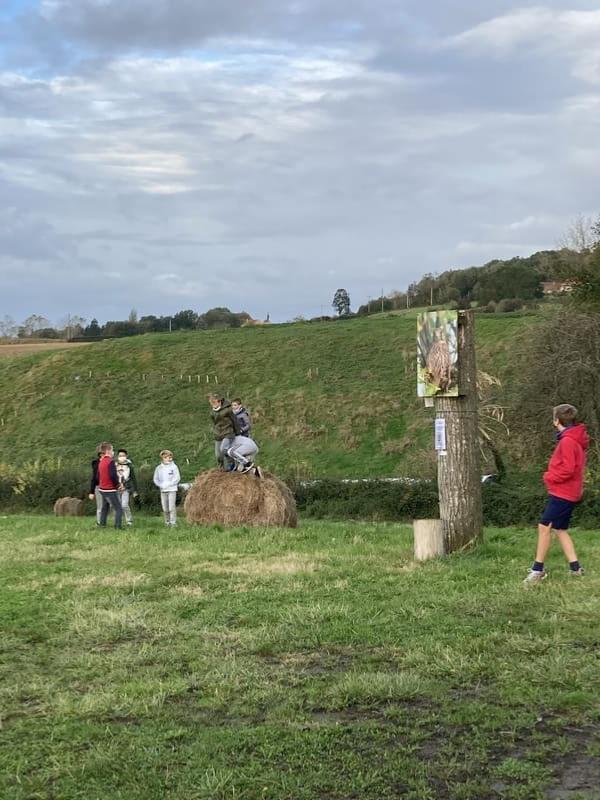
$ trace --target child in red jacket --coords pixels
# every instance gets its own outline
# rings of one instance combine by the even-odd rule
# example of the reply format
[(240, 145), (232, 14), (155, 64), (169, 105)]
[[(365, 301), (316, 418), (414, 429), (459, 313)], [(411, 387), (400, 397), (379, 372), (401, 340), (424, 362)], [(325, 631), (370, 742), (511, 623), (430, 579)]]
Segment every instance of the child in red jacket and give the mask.
[(552, 530), (556, 534), (569, 564), (571, 576), (582, 576), (584, 572), (578, 561), (573, 542), (568, 532), (571, 516), (576, 503), (581, 499), (583, 491), (583, 479), (589, 438), (584, 425), (576, 422), (578, 409), (568, 404), (562, 404), (553, 408), (553, 423), (557, 431), (556, 435), (558, 443), (549, 461), (548, 468), (543, 477), (549, 496), (538, 527), (538, 541), (535, 561), (524, 583), (529, 585), (539, 583), (546, 577), (547, 573), (544, 569), (544, 561), (551, 544)]

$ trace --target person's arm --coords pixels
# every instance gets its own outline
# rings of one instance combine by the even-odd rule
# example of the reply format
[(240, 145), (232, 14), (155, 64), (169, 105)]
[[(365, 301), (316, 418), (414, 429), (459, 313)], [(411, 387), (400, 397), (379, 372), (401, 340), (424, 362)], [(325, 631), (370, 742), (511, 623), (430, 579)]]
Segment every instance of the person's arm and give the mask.
[(89, 493), (90, 497), (95, 494), (95, 490), (98, 485), (98, 462), (99, 461), (95, 460), (91, 462), (92, 469), (92, 473)]
[(251, 426), (251, 422), (249, 414), (245, 409), (240, 415), (240, 423), (241, 435), (248, 436), (250, 435)]
[(138, 494), (138, 488), (136, 476), (135, 471), (133, 465), (130, 465), (130, 478), (133, 490), (134, 496)]
[(553, 462), (550, 466), (544, 477), (546, 480), (546, 476), (555, 483), (563, 483), (572, 479), (576, 473), (577, 469), (577, 458), (579, 445), (569, 439), (562, 439), (559, 443)]
[(116, 464), (113, 462), (111, 462), (109, 468), (109, 475), (114, 485), (118, 488), (120, 487), (121, 483), (119, 476), (117, 472)]
[(175, 484), (175, 488), (177, 488), (181, 480), (180, 472), (178, 466), (175, 464), (173, 464), (174, 470), (174, 475), (173, 480)]
[(241, 428), (239, 420), (236, 414), (231, 410), (229, 410), (229, 416), (232, 422), (233, 427), (235, 435), (241, 435)]
[(160, 490), (161, 488), (161, 484), (159, 478), (160, 470), (160, 466), (156, 466), (153, 477), (153, 482)]

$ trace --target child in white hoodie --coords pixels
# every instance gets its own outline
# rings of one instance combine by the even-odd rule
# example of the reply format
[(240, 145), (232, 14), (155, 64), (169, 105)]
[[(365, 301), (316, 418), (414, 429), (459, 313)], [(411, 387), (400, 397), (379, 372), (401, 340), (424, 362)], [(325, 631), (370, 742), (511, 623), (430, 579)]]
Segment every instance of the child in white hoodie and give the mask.
[(165, 523), (168, 526), (176, 526), (176, 498), (178, 485), (180, 482), (180, 472), (173, 460), (173, 453), (169, 450), (164, 449), (160, 453), (161, 463), (156, 467), (153, 478), (154, 484), (160, 489), (161, 505), (164, 513)]

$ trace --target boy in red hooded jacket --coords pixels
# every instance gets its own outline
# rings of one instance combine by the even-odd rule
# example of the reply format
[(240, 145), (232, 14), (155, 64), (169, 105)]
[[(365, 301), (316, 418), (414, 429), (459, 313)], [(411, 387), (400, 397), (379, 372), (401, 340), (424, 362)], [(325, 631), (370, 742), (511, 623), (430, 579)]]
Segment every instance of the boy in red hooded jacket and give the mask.
[(583, 479), (589, 438), (584, 425), (576, 422), (578, 409), (568, 404), (560, 404), (553, 409), (553, 423), (557, 431), (556, 435), (558, 443), (549, 461), (548, 468), (543, 477), (549, 496), (538, 527), (538, 541), (535, 561), (524, 583), (529, 585), (541, 582), (548, 575), (544, 569), (544, 561), (551, 544), (552, 530), (556, 534), (569, 564), (571, 576), (582, 576), (584, 572), (578, 561), (573, 542), (568, 532), (571, 516), (576, 503), (581, 499), (583, 491)]

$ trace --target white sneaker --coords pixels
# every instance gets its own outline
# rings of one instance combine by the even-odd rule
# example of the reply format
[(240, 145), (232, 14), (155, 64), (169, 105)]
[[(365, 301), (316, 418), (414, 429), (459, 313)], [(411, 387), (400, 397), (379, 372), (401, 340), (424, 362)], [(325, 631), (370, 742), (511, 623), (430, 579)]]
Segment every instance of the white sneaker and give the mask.
[(544, 571), (530, 569), (526, 578), (524, 579), (523, 584), (528, 586), (535, 585), (540, 583), (546, 578), (548, 573)]

